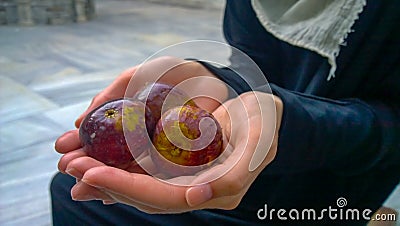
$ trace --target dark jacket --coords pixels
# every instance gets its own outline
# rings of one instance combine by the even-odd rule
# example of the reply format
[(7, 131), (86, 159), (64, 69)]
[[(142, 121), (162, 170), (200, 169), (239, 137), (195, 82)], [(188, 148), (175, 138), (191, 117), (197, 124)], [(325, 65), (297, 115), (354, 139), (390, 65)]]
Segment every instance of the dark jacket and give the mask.
[[(233, 211), (215, 211), (231, 216), (233, 220), (241, 218), (260, 223), (256, 212), (267, 204), (270, 209), (310, 208), (323, 209), (330, 206), (340, 209), (335, 202), (340, 198), (345, 198), (348, 204), (343, 208), (371, 209), (373, 213), (382, 204), (400, 180), (400, 32), (396, 32), (400, 21), (400, 15), (397, 11), (400, 7), (400, 1), (393, 0), (383, 1), (369, 1), (353, 26), (354, 32), (350, 33), (337, 58), (337, 70), (333, 79), (327, 80), (330, 68), (327, 59), (312, 51), (290, 45), (276, 38), (266, 31), (257, 18), (249, 0), (228, 0), (224, 20), (224, 32), (227, 42), (245, 53), (254, 61), (265, 75), (274, 94), (280, 97), (285, 105), (279, 139), (278, 153), (275, 159), (257, 179), (237, 209)], [(219, 68), (206, 63), (202, 63), (210, 70), (240, 93), (250, 90), (243, 80), (229, 68)], [(245, 67), (232, 55), (232, 68)], [(241, 76), (252, 78), (250, 73)], [(258, 84), (260, 91), (265, 84)]]

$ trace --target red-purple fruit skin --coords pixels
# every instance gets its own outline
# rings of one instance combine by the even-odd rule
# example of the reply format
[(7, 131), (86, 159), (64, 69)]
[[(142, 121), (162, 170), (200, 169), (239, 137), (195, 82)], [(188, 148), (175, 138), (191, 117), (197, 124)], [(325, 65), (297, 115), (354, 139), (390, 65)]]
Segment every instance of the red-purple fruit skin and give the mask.
[[(129, 138), (136, 142), (130, 148), (135, 148), (139, 151), (148, 147), (149, 141), (146, 127), (152, 126), (156, 123), (150, 121), (146, 121), (146, 126), (144, 122), (144, 111), (145, 107), (143, 103), (137, 101), (133, 101), (125, 99), (118, 99), (107, 102), (90, 112), (85, 118), (81, 124), (79, 131), (79, 135), (82, 146), (87, 155), (96, 159), (106, 164), (107, 165), (123, 169), (129, 166), (134, 159), (126, 142), (124, 134), (124, 129)], [(135, 124), (130, 123), (130, 130), (126, 130), (122, 122), (123, 119), (125, 124), (133, 117), (134, 117)], [(151, 114), (150, 110), (145, 113)], [(123, 107), (125, 112), (123, 117)]]
[[(165, 112), (170, 109), (175, 107), (184, 105), (197, 106), (194, 101), (189, 98), (186, 93), (179, 89), (171, 85), (163, 83), (158, 82), (152, 83), (147, 84), (138, 91), (135, 95), (133, 99), (138, 100), (146, 104), (151, 112), (151, 116), (153, 117), (153, 121), (158, 122), (162, 115), (162, 111)], [(153, 132), (154, 131), (150, 131), (149, 135), (152, 136)], [(168, 103), (165, 102), (168, 95)]]
[[(222, 129), (217, 120), (209, 113), (201, 108), (185, 105), (185, 106), (173, 108), (163, 114), (163, 116), (159, 121), (156, 126), (153, 138), (153, 144), (159, 153), (164, 157), (164, 161), (168, 160), (176, 164), (184, 166), (198, 166), (209, 163), (218, 157), (222, 153), (223, 149)], [(210, 144), (203, 149), (195, 151), (187, 150), (176, 147), (173, 143), (169, 141), (165, 134), (165, 128), (176, 125), (176, 119), (178, 119), (179, 126), (183, 134), (188, 138), (193, 140), (200, 137), (199, 123), (201, 119), (207, 117), (208, 117), (215, 121), (216, 133)]]

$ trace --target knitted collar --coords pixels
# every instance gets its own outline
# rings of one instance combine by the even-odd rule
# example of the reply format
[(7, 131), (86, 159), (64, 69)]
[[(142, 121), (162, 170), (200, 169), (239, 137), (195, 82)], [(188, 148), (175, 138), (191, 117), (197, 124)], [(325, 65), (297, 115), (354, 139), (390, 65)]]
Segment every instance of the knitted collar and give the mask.
[(278, 38), (293, 45), (308, 49), (316, 52), (322, 56), (327, 58), (331, 68), (327, 79), (328, 81), (335, 76), (336, 66), (336, 58), (339, 53), (341, 45), (345, 45), (345, 40), (348, 34), (352, 32), (351, 28), (366, 4), (366, 0), (252, 0), (252, 5), (259, 20), (266, 30)]

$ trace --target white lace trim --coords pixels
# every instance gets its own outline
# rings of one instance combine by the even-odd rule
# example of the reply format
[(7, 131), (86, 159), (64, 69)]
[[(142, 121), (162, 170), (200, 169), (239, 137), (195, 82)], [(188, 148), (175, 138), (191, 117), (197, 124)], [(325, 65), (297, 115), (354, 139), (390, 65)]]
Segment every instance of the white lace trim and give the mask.
[[(339, 53), (341, 45), (345, 45), (345, 40), (350, 32), (353, 32), (352, 27), (366, 4), (366, 0), (273, 0), (252, 0), (252, 5), (259, 20), (266, 30), (278, 38), (293, 45), (308, 49), (316, 52), (322, 56), (327, 58), (331, 68), (327, 80), (335, 77), (336, 65), (336, 58)], [(279, 10), (272, 7), (275, 3), (278, 4)], [(316, 5), (317, 3), (318, 7), (312, 7)]]

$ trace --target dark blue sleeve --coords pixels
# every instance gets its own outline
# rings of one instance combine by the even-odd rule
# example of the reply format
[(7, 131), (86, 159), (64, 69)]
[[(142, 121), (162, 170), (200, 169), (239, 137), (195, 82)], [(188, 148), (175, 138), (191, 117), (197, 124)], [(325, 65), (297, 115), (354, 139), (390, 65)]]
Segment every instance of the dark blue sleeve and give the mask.
[(328, 168), (338, 173), (357, 174), (376, 166), (383, 167), (394, 164), (398, 164), (400, 160), (400, 110), (398, 106), (394, 107), (381, 101), (365, 101), (358, 99), (351, 99), (333, 100), (289, 91), (272, 84), (273, 92), (281, 98), (284, 104), (284, 113), (279, 138), (278, 153), (275, 160), (269, 167), (272, 172), (290, 172), (321, 168)]
[[(284, 110), (280, 132), (277, 156), (271, 164), (266, 168), (268, 173), (275, 174), (287, 174), (318, 169), (331, 169), (336, 173), (357, 174), (376, 166), (383, 167), (394, 164), (398, 164), (400, 160), (400, 119), (399, 98), (392, 99), (388, 98), (388, 102), (380, 101), (365, 101), (358, 99), (347, 99), (337, 100), (310, 95), (285, 89), (273, 84), (269, 84), (273, 93), (281, 98), (284, 104)], [(206, 63), (200, 62), (222, 80), (233, 87), (239, 94), (250, 90), (249, 86), (241, 86), (243, 79), (229, 68), (218, 68)], [(261, 85), (254, 91), (265, 90)]]
[[(270, 35), (259, 23), (248, 1), (228, 1), (224, 19), (224, 32), (228, 43), (249, 55), (264, 73), (270, 83), (272, 93), (282, 99), (284, 106), (283, 118), (279, 136), (279, 143), (277, 155), (273, 162), (264, 171), (271, 174), (296, 173), (321, 169), (329, 169), (333, 172), (347, 175), (356, 174), (378, 167), (400, 166), (400, 76), (400, 45), (396, 22), (400, 17), (396, 10), (400, 1), (392, 1), (369, 1), (359, 19), (354, 26), (355, 31), (346, 39), (347, 45), (342, 47), (337, 59), (338, 67), (335, 79), (327, 82), (326, 77), (330, 68), (325, 59), (311, 52), (288, 44)], [(206, 63), (202, 64), (240, 94), (252, 90), (243, 80), (250, 80), (254, 73), (243, 70), (240, 75), (236, 74), (237, 68), (248, 67), (232, 55), (230, 68), (219, 68)], [(253, 85), (253, 90), (265, 90), (266, 84)]]

